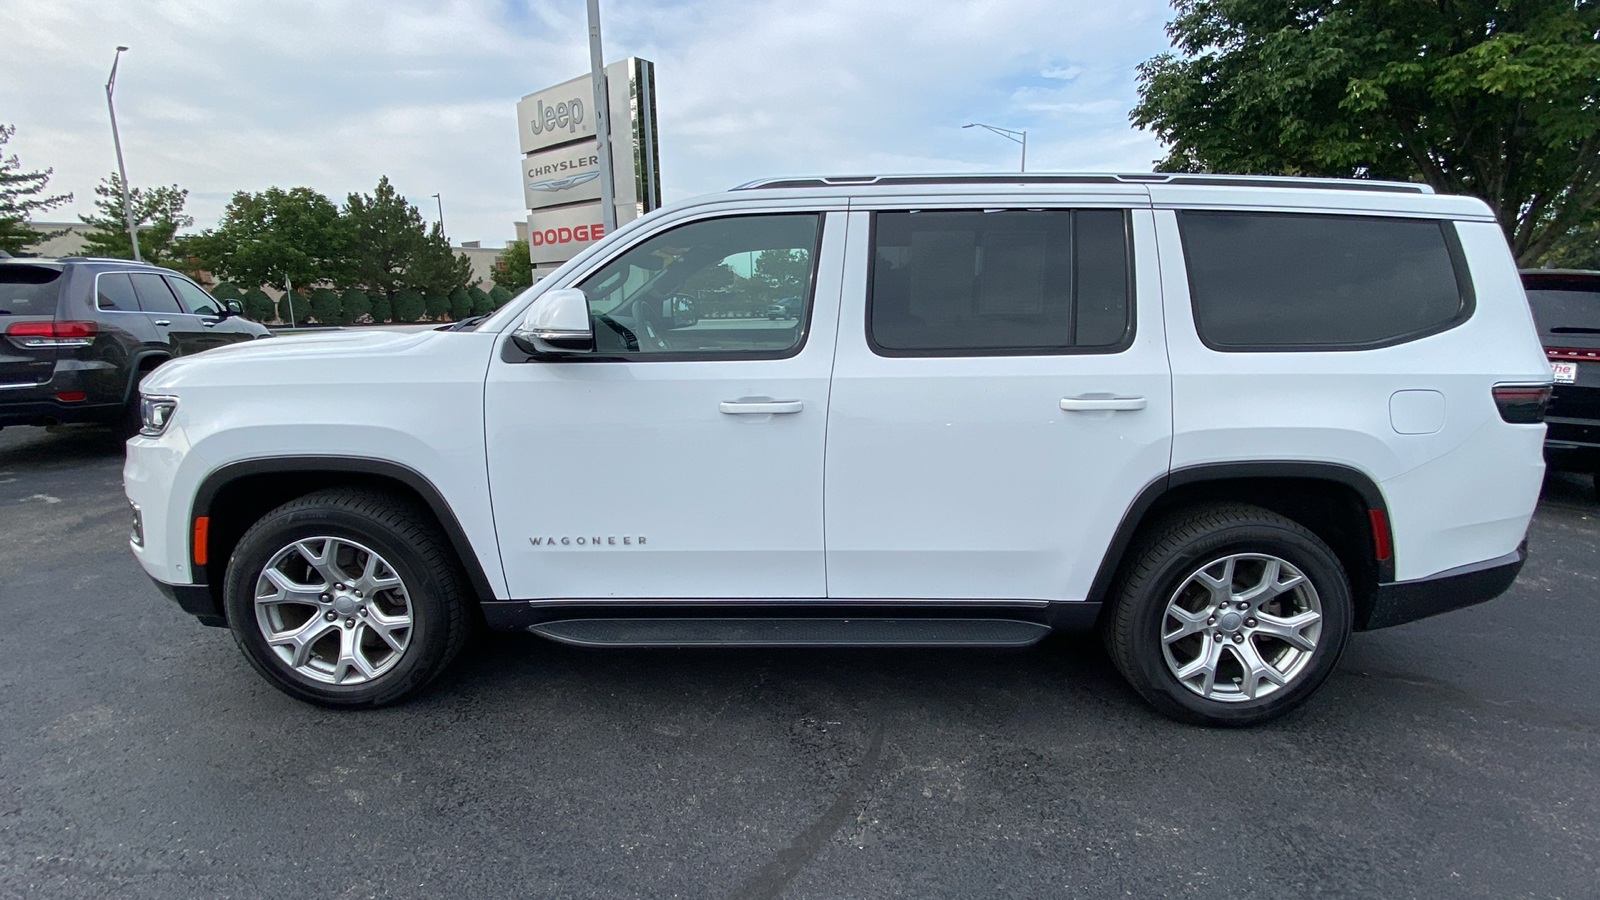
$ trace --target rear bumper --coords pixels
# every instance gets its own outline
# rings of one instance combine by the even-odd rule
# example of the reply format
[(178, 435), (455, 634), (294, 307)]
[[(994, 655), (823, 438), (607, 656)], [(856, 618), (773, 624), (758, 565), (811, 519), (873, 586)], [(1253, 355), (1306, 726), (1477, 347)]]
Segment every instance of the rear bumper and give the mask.
[(163, 595), (177, 603), (182, 610), (195, 616), (202, 624), (218, 627), (226, 627), (227, 623), (222, 608), (213, 595), (209, 585), (175, 585), (166, 583), (152, 577), (152, 582)]
[(1372, 596), (1372, 601), (1365, 621), (1358, 623), (1357, 630), (1371, 630), (1398, 625), (1491, 600), (1505, 592), (1512, 584), (1526, 561), (1527, 545), (1525, 540), (1516, 550), (1501, 557), (1452, 569), (1426, 578), (1378, 585)]
[(93, 404), (85, 402), (60, 402), (53, 399), (21, 402), (7, 402), (7, 398), (0, 394), (0, 426), (32, 425), (37, 426), (74, 423), (112, 423), (118, 421), (123, 411), (123, 404)]
[[(0, 384), (0, 426), (15, 425), (47, 425), (60, 423), (117, 422), (123, 410), (123, 397), (108, 388), (103, 365), (91, 365), (73, 361), (58, 361), (51, 380), (37, 384)], [(62, 401), (57, 398), (57, 393), (70, 391), (85, 394), (84, 399), (76, 401)]]

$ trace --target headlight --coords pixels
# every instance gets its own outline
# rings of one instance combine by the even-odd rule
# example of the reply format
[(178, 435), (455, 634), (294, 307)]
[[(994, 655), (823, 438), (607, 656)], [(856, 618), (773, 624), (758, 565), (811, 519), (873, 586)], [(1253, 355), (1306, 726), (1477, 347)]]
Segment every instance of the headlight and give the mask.
[(165, 430), (174, 415), (178, 402), (177, 398), (161, 396), (141, 396), (141, 435), (151, 437), (160, 436)]

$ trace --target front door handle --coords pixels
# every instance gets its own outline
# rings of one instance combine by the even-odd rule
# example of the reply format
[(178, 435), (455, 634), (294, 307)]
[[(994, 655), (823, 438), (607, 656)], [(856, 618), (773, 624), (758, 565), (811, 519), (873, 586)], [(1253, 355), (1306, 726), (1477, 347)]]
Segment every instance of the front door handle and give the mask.
[(739, 400), (741, 401), (722, 401), (719, 405), (720, 412), (731, 415), (757, 415), (792, 414), (800, 412), (803, 406), (802, 401)]
[(1060, 400), (1060, 409), (1064, 411), (1127, 411), (1140, 410), (1147, 407), (1146, 397), (1131, 397), (1117, 396), (1115, 397), (1069, 397)]
[(171, 325), (171, 320), (161, 319), (159, 320), (154, 320), (153, 324), (157, 326), (167, 327)]
[(208, 320), (202, 319), (201, 322), (202, 326), (207, 328), (211, 328), (219, 324), (220, 320)]

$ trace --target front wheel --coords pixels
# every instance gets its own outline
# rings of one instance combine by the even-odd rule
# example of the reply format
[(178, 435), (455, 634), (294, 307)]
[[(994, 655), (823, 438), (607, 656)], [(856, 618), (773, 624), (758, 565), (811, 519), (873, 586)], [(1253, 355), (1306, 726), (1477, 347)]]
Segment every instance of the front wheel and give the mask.
[(247, 531), (234, 550), (226, 574), (225, 601), (230, 628), (249, 662), (276, 687), (300, 699), (332, 707), (375, 707), (402, 699), (431, 681), (460, 650), (468, 630), (462, 581), (445, 537), (423, 510), (397, 497), (373, 491), (334, 489), (310, 494), (272, 510)]
[(1350, 587), (1339, 559), (1315, 534), (1289, 519), (1254, 506), (1224, 505), (1194, 509), (1157, 527), (1138, 548), (1105, 625), (1104, 638), (1117, 667), (1137, 691), (1162, 712), (1181, 721), (1211, 725), (1251, 725), (1280, 716), (1304, 701), (1331, 673), (1348, 641), (1353, 616)]

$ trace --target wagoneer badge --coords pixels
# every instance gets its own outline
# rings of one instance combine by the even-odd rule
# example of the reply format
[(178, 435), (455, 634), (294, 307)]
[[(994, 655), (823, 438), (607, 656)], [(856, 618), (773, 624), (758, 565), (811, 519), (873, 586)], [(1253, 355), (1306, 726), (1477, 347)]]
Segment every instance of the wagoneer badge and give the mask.
[(646, 546), (646, 537), (633, 535), (611, 536), (591, 536), (529, 537), (530, 543), (536, 547), (569, 546)]

